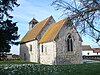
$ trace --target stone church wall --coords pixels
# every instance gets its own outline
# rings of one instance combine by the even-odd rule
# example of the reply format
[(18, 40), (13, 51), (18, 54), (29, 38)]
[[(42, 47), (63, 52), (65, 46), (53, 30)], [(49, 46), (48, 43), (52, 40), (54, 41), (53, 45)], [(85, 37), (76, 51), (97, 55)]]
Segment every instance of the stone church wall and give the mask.
[[(82, 44), (80, 40), (79, 42), (79, 37), (75, 29), (70, 28), (72, 27), (67, 27), (66, 24), (61, 30), (59, 33), (57, 39), (56, 37), (56, 42), (57, 46), (56, 44), (57, 48), (56, 46), (57, 50), (56, 53), (57, 51), (57, 57), (56, 55), (57, 60), (56, 58), (56, 64), (78, 64), (82, 63), (82, 47), (81, 49)], [(67, 49), (67, 45), (66, 47), (67, 44), (65, 40), (66, 40), (69, 34), (72, 36), (73, 46), (73, 51), (68, 51)]]
[[(32, 62), (40, 62), (40, 54), (39, 47), (39, 43), (38, 43), (41, 38), (44, 34), (48, 28), (48, 27), (54, 23), (55, 23), (55, 19), (54, 21), (53, 17), (50, 17), (50, 18), (43, 29), (42, 30), (38, 35), (37, 38), (37, 40), (31, 41), (24, 44), (21, 44), (20, 47), (20, 55), (22, 60), (24, 60)], [(32, 51), (30, 51), (30, 45), (32, 45)], [(24, 58), (25, 56), (25, 60)]]
[[(22, 49), (20, 49), (21, 53), (20, 51), (21, 59), (24, 60), (25, 60), (25, 57), (26, 59), (26, 61), (34, 62), (38, 62), (38, 51), (39, 53), (38, 49), (39, 51), (38, 46), (38, 41), (37, 40), (33, 40), (35, 41), (28, 42), (24, 44), (21, 44), (20, 48)], [(32, 50), (30, 50), (30, 44), (32, 46)], [(26, 57), (25, 56), (26, 54)]]
[[(55, 22), (53, 18), (51, 18), (49, 22), (47, 24), (43, 29), (41, 33), (36, 37), (39, 39), (32, 41), (28, 42), (24, 44), (21, 44), (20, 47), (20, 55), (22, 60), (33, 62), (40, 62), (42, 64), (55, 65), (74, 64), (78, 64), (82, 63), (82, 41), (81, 41), (79, 36), (76, 30), (73, 28), (67, 25), (64, 25), (61, 29), (55, 40), (51, 42), (41, 43), (38, 42), (43, 35), (45, 33), (49, 26)], [(67, 49), (67, 45), (65, 40), (68, 38), (68, 35), (71, 35), (73, 43), (73, 51), (68, 51)]]
[(28, 50), (28, 46), (27, 48), (26, 44), (21, 44), (20, 47), (20, 59), (22, 60), (29, 61), (30, 59), (29, 53)]
[(40, 45), (40, 63), (45, 64), (51, 65), (55, 64), (56, 52), (56, 44), (53, 40), (53, 42), (49, 42), (41, 44)]

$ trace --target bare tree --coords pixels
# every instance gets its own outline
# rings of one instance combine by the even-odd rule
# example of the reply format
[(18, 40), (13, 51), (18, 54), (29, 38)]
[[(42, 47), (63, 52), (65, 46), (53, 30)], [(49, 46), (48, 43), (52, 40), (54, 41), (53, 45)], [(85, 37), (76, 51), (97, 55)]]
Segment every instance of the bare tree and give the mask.
[(55, 0), (52, 4), (56, 9), (57, 10), (62, 10), (63, 12), (62, 16), (63, 15), (66, 15), (70, 17), (73, 22), (74, 22), (76, 27), (79, 28), (79, 32), (82, 33), (84, 33), (90, 36), (94, 39), (96, 40), (94, 41), (98, 43), (99, 41), (100, 43), (100, 0)]

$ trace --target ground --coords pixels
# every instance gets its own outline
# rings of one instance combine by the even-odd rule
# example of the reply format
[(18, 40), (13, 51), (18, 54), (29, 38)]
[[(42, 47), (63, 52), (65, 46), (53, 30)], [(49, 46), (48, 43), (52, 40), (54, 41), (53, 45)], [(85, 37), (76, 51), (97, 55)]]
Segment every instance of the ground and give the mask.
[(89, 63), (79, 64), (75, 65), (77, 64), (69, 65), (45, 65), (33, 63), (26, 62), (20, 61), (12, 61), (8, 62), (0, 62), (0, 75), (3, 75), (1, 74), (6, 75), (100, 75), (100, 62), (96, 63)]

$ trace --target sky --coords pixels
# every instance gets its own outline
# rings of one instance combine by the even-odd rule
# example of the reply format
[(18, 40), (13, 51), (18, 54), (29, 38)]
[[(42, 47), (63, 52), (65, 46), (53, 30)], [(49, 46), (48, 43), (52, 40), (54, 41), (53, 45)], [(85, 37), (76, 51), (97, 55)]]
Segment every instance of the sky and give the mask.
[[(10, 12), (12, 16), (13, 15), (14, 16), (13, 20), (14, 22), (18, 22), (17, 25), (19, 29), (18, 33), (20, 36), (19, 40), (17, 41), (20, 41), (24, 36), (29, 29), (29, 25), (28, 22), (34, 17), (37, 21), (41, 21), (49, 16), (50, 16), (52, 15), (56, 21), (58, 21), (62, 19), (63, 18), (65, 18), (65, 16), (60, 16), (64, 13), (60, 10), (56, 11), (54, 6), (51, 6), (51, 5), (54, 0), (19, 0), (16, 2), (20, 4), (20, 6), (18, 7), (14, 7), (14, 11)], [(82, 44), (85, 45), (90, 45), (92, 47), (98, 47), (98, 46), (97, 44), (93, 42), (92, 38), (87, 36), (82, 36), (83, 42)], [(20, 50), (20, 46), (19, 45), (17, 46), (12, 45), (11, 52), (9, 53), (15, 54), (19, 54)]]

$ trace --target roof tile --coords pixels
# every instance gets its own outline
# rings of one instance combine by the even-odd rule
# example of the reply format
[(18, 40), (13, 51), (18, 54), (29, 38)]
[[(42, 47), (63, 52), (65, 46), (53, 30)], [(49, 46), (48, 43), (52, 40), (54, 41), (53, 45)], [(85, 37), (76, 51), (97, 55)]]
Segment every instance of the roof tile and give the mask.
[(62, 27), (68, 20), (68, 17), (67, 19), (63, 19), (58, 22), (57, 22), (50, 26), (43, 36), (40, 40), (39, 43), (40, 41), (40, 43), (53, 41)]
[(96, 53), (98, 53), (96, 52), (100, 53), (100, 48), (93, 48), (93, 52)]
[(90, 50), (92, 50), (91, 46), (89, 45), (83, 45), (82, 48), (83, 51)]
[(30, 41), (36, 38), (43, 28), (46, 24), (50, 18), (52, 16), (48, 17), (42, 21), (36, 24), (32, 29), (28, 31), (24, 37), (22, 38), (21, 43), (25, 42)]

